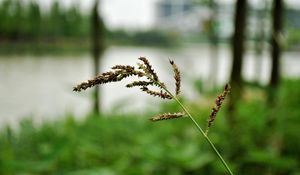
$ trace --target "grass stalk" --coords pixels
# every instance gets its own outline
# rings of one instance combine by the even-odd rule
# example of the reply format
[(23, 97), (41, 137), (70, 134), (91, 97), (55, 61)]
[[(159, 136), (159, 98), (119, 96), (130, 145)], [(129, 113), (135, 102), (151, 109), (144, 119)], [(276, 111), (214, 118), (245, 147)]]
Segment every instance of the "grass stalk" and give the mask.
[(167, 88), (164, 88), (164, 89), (180, 106), (193, 123), (196, 127), (198, 130), (209, 144), (212, 149), (217, 156), (220, 160), (229, 174), (232, 175), (234, 175), (233, 174), (230, 168), (227, 164), (225, 160), (219, 152), (218, 150), (212, 142), (208, 136), (196, 121), (192, 115), (189, 112), (186, 108), (180, 101), (177, 97), (172, 94)]
[[(215, 99), (215, 104), (209, 117), (208, 125), (205, 133), (203, 130), (186, 108), (179, 100), (177, 97), (180, 93), (181, 78), (179, 69), (178, 68), (174, 61), (170, 60), (169, 61), (173, 69), (175, 82), (175, 95), (173, 95), (163, 82), (160, 81), (158, 76), (155, 72), (147, 58), (143, 57), (138, 58), (143, 63), (137, 63), (138, 67), (137, 70), (135, 67), (128, 65), (115, 65), (112, 70), (98, 75), (94, 78), (80, 84), (74, 87), (73, 90), (79, 92), (86, 89), (97, 85), (120, 81), (130, 76), (135, 76), (146, 79), (146, 81), (144, 80), (135, 81), (131, 83), (126, 85), (127, 88), (138, 87), (140, 88), (140, 90), (152, 96), (157, 97), (168, 100), (174, 100), (180, 105), (184, 112), (170, 113), (166, 113), (155, 116), (150, 119), (152, 121), (157, 121), (171, 119), (179, 118), (185, 115), (189, 117), (208, 143), (220, 160), (230, 175), (234, 175), (224, 159), (209, 138), (207, 134), (209, 129), (212, 125), (221, 106), (226, 96), (230, 90), (230, 86), (227, 84), (224, 89), (224, 92)], [(161, 91), (152, 90), (147, 87), (154, 86), (158, 87)]]
[(224, 166), (230, 175), (234, 175), (233, 174), (231, 170), (222, 156), (214, 145), (210, 139), (207, 135), (195, 120), (191, 114), (190, 114), (186, 108), (178, 99), (179, 98), (174, 97), (174, 99), (181, 107), (188, 116), (192, 121), (196, 127), (198, 129), (205, 139), (209, 144), (210, 146), (221, 161)]

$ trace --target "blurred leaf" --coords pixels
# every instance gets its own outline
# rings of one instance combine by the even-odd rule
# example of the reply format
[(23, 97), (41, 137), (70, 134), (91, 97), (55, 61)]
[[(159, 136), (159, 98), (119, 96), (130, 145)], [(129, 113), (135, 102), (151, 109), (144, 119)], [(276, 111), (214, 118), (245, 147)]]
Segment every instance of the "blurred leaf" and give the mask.
[(111, 169), (107, 168), (94, 168), (96, 169), (80, 170), (74, 171), (66, 173), (64, 174), (67, 175), (114, 175), (118, 174), (116, 173)]
[(292, 170), (296, 168), (297, 168), (298, 164), (297, 160), (295, 158), (283, 157), (282, 157), (271, 152), (265, 151), (250, 151), (246, 158), (247, 163), (248, 162), (250, 162), (255, 163), (261, 165), (265, 165), (269, 167), (271, 167), (278, 170)]

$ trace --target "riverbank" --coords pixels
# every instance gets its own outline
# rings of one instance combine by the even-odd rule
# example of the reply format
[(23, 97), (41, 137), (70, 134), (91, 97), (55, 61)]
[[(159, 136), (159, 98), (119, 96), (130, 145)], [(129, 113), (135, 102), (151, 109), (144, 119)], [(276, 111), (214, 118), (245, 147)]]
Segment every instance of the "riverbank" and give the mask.
[[(21, 38), (13, 40), (11, 39), (0, 38), (0, 55), (59, 55), (57, 56), (66, 55), (73, 55), (90, 53), (91, 49), (91, 42), (90, 38), (86, 36), (87, 37), (42, 37), (33, 39), (25, 38)], [(138, 31), (134, 32), (118, 31), (107, 31), (105, 38), (105, 42), (107, 47), (114, 46), (131, 46), (153, 47), (157, 48), (161, 47), (166, 48), (171, 48), (180, 46), (179, 38), (178, 34), (170, 32), (166, 33), (167, 32), (158, 31), (152, 30), (154, 31)]]

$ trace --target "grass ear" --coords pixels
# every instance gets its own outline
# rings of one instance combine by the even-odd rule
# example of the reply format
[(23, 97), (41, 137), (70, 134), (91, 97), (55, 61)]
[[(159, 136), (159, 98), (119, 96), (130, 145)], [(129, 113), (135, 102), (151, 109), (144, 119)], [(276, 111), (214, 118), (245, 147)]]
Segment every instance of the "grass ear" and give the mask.
[[(117, 65), (111, 68), (113, 70), (97, 75), (95, 78), (82, 83), (74, 87), (73, 91), (81, 91), (99, 84), (111, 83), (112, 82), (120, 81), (130, 76), (135, 76), (146, 79), (147, 81), (139, 80), (141, 81), (134, 81), (126, 85), (127, 88), (138, 87), (144, 92), (152, 96), (159, 97), (163, 99), (175, 100), (182, 108), (183, 112), (172, 113), (168, 113), (160, 114), (149, 119), (152, 121), (156, 121), (180, 118), (185, 115), (189, 117), (194, 124), (198, 130), (203, 136), (209, 144), (222, 163), (229, 174), (233, 174), (225, 161), (207, 135), (208, 131), (216, 117), (217, 113), (220, 109), (223, 102), (230, 89), (230, 85), (226, 85), (223, 93), (217, 97), (216, 101), (208, 120), (208, 126), (205, 133), (203, 130), (186, 108), (179, 100), (177, 97), (180, 93), (181, 79), (180, 72), (177, 66), (174, 61), (170, 60), (169, 61), (172, 66), (174, 74), (175, 84), (175, 94), (172, 94), (170, 90), (166, 87), (164, 83), (160, 81), (158, 76), (152, 67), (152, 66), (146, 57), (140, 57), (139, 59), (143, 63), (137, 63), (138, 67), (136, 70), (134, 66), (124, 65)], [(159, 88), (159, 91), (155, 91), (148, 88), (151, 86), (155, 86)]]
[(176, 96), (180, 94), (181, 83), (181, 79), (180, 72), (177, 66), (174, 61), (170, 60), (169, 61), (173, 68), (174, 73), (175, 85), (176, 87), (175, 92)]
[(176, 113), (168, 113), (160, 114), (149, 119), (152, 121), (155, 121), (166, 120), (180, 118), (184, 116), (185, 114), (186, 113), (178, 112)]
[(224, 89), (223, 93), (218, 96), (215, 101), (215, 106), (213, 107), (208, 120), (207, 128), (205, 133), (206, 133), (207, 136), (209, 129), (212, 125), (216, 118), (217, 114), (219, 111), (221, 107), (223, 102), (230, 91), (230, 87), (231, 88), (229, 84), (226, 84), (224, 88)]

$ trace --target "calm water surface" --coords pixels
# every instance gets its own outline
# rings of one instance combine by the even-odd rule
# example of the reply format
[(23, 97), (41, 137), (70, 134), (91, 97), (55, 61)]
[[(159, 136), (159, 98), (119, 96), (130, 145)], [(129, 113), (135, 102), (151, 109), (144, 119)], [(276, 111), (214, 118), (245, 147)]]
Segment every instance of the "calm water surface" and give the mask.
[[(38, 122), (47, 119), (57, 119), (64, 116), (67, 112), (73, 114), (79, 118), (84, 116), (91, 109), (91, 89), (82, 93), (76, 93), (72, 92), (72, 87), (78, 83), (93, 77), (92, 60), (89, 55), (77, 56), (79, 57), (67, 56), (60, 57), (44, 56), (40, 57), (22, 56), (10, 57), (6, 58), (2, 56), (0, 58), (0, 78), (1, 82), (0, 87), (0, 125), (7, 124), (15, 124), (21, 119), (25, 117), (33, 118), (33, 120)], [(173, 74), (167, 59), (173, 59), (178, 65), (182, 72), (183, 86), (182, 92), (189, 98), (200, 98), (196, 94), (193, 88), (193, 81), (197, 78), (205, 81), (209, 79), (210, 65), (209, 57), (211, 53), (207, 46), (190, 46), (185, 48), (174, 50), (169, 50), (153, 48), (129, 47), (110, 47), (103, 56), (101, 70), (106, 72), (112, 65), (119, 64), (135, 64), (139, 56), (146, 56), (150, 60), (157, 72), (161, 77), (169, 86), (173, 87)], [(101, 105), (104, 111), (109, 112), (119, 112), (142, 111), (146, 108), (155, 109), (156, 105), (159, 100), (140, 93), (138, 89), (128, 89), (124, 87), (125, 82), (121, 83), (109, 84), (101, 86), (102, 100)], [(228, 81), (231, 62), (231, 53), (228, 48), (222, 47), (219, 51), (218, 65), (214, 66), (217, 81), (220, 86)], [(300, 58), (298, 58), (299, 53), (288, 52), (283, 55), (282, 64), (282, 73), (284, 77), (290, 77), (295, 78), (300, 77)], [(247, 53), (244, 65), (244, 70), (243, 74), (246, 80), (250, 80), (256, 78), (255, 61), (255, 55), (252, 53)], [(261, 84), (265, 84), (269, 81), (270, 64), (270, 60), (267, 52), (263, 57), (261, 64), (262, 69), (259, 76)]]

